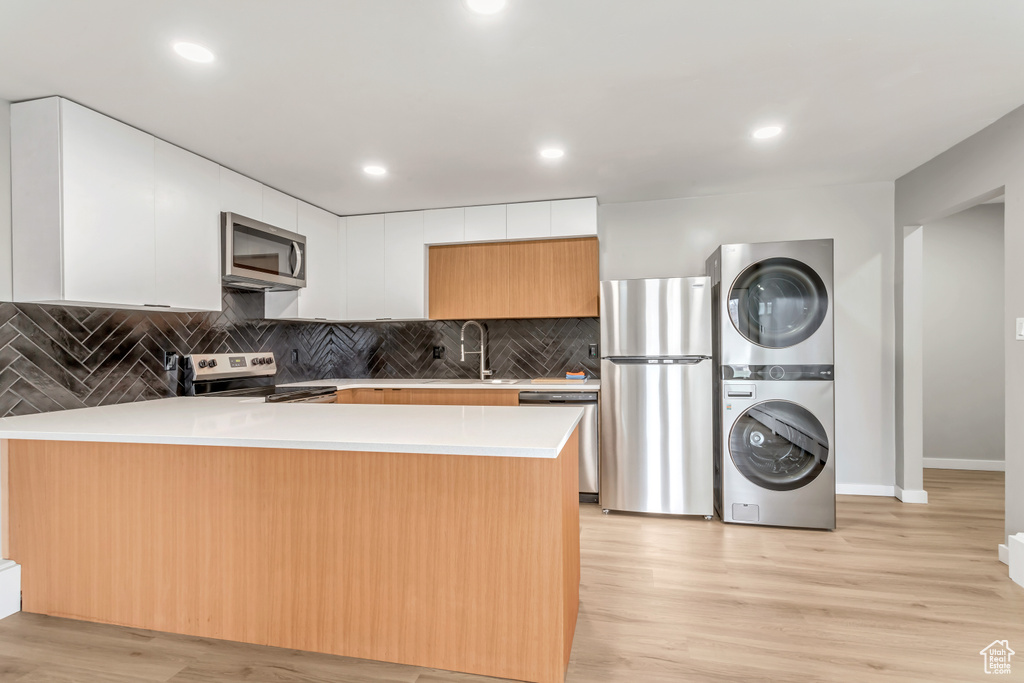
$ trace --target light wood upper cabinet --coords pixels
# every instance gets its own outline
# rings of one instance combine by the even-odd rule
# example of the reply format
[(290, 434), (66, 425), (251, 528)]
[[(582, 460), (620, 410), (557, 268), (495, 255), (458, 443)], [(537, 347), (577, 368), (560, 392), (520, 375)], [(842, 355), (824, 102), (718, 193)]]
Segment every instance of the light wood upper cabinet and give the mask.
[(528, 239), (543, 239), (551, 236), (551, 212), (553, 202), (544, 201), (512, 204), (507, 205), (507, 239), (511, 240)]
[(492, 319), (509, 317), (509, 243), (489, 243), (429, 247), (429, 315), (431, 319), (469, 319), (473, 318)]
[(583, 238), (430, 247), (430, 315), (432, 319), (583, 317), (598, 317), (599, 270), (597, 238)]
[(599, 279), (598, 242), (596, 238), (514, 242), (510, 244), (510, 318), (595, 317), (599, 315)]

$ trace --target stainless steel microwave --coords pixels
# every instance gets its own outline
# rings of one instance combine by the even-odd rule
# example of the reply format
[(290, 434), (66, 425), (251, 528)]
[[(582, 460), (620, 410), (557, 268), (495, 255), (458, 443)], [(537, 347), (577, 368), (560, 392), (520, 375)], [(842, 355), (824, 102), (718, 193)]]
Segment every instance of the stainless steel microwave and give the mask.
[(223, 212), (222, 217), (223, 259), (223, 283), (231, 287), (269, 291), (284, 291), (306, 287), (306, 237), (232, 212)]

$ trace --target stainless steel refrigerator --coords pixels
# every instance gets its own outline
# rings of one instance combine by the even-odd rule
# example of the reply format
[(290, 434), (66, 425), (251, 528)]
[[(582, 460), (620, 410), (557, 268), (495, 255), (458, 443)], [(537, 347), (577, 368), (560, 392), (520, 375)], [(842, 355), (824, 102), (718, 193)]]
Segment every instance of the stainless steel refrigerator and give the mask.
[(713, 516), (713, 433), (711, 285), (708, 277), (602, 281), (601, 286), (601, 460), (600, 505), (606, 510)]

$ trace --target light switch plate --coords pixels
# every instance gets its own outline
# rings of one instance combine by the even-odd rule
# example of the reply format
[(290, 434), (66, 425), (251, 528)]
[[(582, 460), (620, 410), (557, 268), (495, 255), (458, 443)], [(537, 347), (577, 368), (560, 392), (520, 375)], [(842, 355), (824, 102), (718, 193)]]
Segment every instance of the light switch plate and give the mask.
[(1016, 318), (1016, 340), (1020, 341), (1024, 341), (1024, 318)]

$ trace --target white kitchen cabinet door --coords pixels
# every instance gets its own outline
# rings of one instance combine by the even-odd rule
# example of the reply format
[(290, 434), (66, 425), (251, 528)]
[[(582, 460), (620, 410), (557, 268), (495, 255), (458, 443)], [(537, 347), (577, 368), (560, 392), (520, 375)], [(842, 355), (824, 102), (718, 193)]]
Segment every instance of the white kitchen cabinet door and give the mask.
[(375, 320), (385, 318), (385, 219), (384, 214), (347, 216), (347, 320)]
[(335, 258), (338, 269), (336, 300), (337, 300), (338, 320), (344, 320), (349, 319), (348, 306), (348, 279), (347, 275), (348, 269), (348, 221), (346, 217), (337, 217), (338, 229), (338, 251)]
[(306, 237), (306, 287), (298, 291), (298, 301), (299, 317), (303, 319), (338, 320), (344, 317), (344, 306), (339, 305), (339, 282), (343, 270), (338, 264), (339, 246), (338, 217), (323, 210), (300, 201), (298, 207), (297, 232)]
[(258, 182), (221, 166), (220, 176), (221, 211), (236, 213), (257, 220), (263, 220), (263, 186)]
[(424, 243), (431, 244), (460, 243), (465, 241), (465, 208), (455, 208), (428, 210), (424, 212)]
[(155, 229), (155, 139), (147, 134), (66, 100), (61, 100), (61, 130), (63, 197), (63, 298), (70, 301), (136, 306), (158, 304), (154, 275), (156, 256)]
[(192, 311), (220, 311), (222, 307), (220, 244), (220, 205), (219, 188), (220, 168), (217, 164), (161, 140), (156, 140), (155, 159), (155, 228), (157, 255), (155, 266), (155, 303)]
[(276, 227), (295, 232), (302, 232), (297, 230), (297, 222), (298, 200), (294, 197), (288, 195), (267, 186), (262, 186), (263, 199), (262, 210), (263, 215), (262, 221)]
[(507, 239), (511, 240), (528, 239), (543, 239), (551, 236), (551, 202), (547, 201), (540, 202), (518, 203), (507, 205)]
[(339, 231), (339, 217), (304, 202), (298, 202), (296, 232), (306, 237), (306, 286), (298, 290), (281, 292), (268, 292), (265, 297), (265, 317), (269, 319), (326, 320), (344, 320), (346, 306), (343, 281), (346, 265), (341, 259), (343, 254), (338, 242), (343, 238)]
[(426, 276), (426, 262), (427, 254), (424, 242), (424, 216), (422, 211), (385, 213), (385, 317), (393, 319), (423, 319), (427, 317)]
[(597, 235), (597, 200), (593, 197), (585, 198), (555, 201), (551, 202), (551, 237), (563, 237), (592, 236)]
[(506, 205), (471, 206), (465, 208), (465, 241), (469, 242), (486, 241), (501, 241), (506, 239)]

